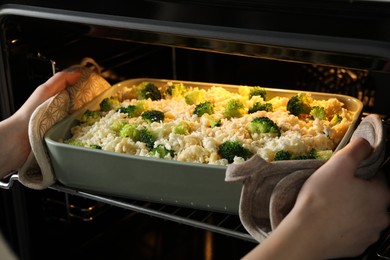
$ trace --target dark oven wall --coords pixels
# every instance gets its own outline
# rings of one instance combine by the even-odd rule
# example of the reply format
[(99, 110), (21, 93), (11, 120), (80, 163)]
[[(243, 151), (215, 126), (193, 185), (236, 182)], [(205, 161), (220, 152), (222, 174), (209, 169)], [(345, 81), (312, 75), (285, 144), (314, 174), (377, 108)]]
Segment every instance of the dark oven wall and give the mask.
[[(145, 77), (246, 85), (259, 85), (265, 87), (330, 92), (350, 95), (360, 98), (365, 104), (365, 111), (385, 114), (389, 112), (384, 103), (389, 94), (386, 85), (389, 79), (386, 62), (383, 58), (369, 62), (364, 61), (355, 68), (352, 61), (350, 66), (332, 66), (332, 57), (338, 65), (341, 59), (336, 56), (325, 56), (316, 63), (315, 56), (305, 59), (304, 55), (311, 56), (319, 55), (315, 53), (301, 53), (296, 50), (279, 48), (266, 50), (267, 57), (248, 55), (244, 45), (232, 45), (229, 41), (212, 43), (223, 45), (216, 50), (206, 46), (207, 52), (201, 49), (203, 43), (196, 43), (197, 48), (185, 48), (185, 44), (195, 39), (178, 39), (185, 41), (176, 47), (158, 39), (146, 39), (154, 44), (146, 43), (143, 35), (142, 43), (136, 42), (138, 35), (123, 40), (124, 33), (107, 35), (111, 28), (91, 27), (80, 24), (50, 20), (18, 17), (10, 16), (3, 24), (5, 41), (4, 52), (6, 70), (9, 74), (8, 81), (9, 92), (12, 97), (11, 110), (19, 107), (37, 85), (47, 79), (55, 71), (61, 70), (81, 62), (84, 57), (92, 58), (102, 68), (102, 74), (111, 84), (130, 78)], [(300, 58), (299, 62), (291, 60), (295, 56)], [(165, 37), (159, 35), (145, 37)], [(240, 48), (245, 55), (239, 54)], [(226, 49), (227, 55), (221, 52)], [(231, 52), (228, 48), (235, 48)], [(279, 54), (284, 51), (288, 54)], [(273, 56), (273, 51), (278, 54)]]
[[(225, 55), (213, 52), (206, 52), (173, 47), (132, 42), (115, 39), (100, 38), (88, 36), (81, 25), (68, 26), (63, 23), (50, 21), (50, 27), (46, 21), (30, 19), (19, 19), (7, 23), (5, 37), (7, 37), (7, 49), (10, 65), (12, 90), (24, 85), (18, 91), (16, 107), (18, 107), (37, 84), (45, 80), (52, 72), (50, 60), (55, 62), (55, 66), (57, 71), (72, 65), (80, 63), (83, 58), (90, 57), (101, 66), (103, 75), (112, 83), (131, 78), (143, 77), (173, 79), (236, 84), (259, 85), (271, 87), (296, 88), (299, 83), (302, 72), (302, 64), (289, 63), (255, 58), (247, 58), (236, 55)], [(53, 31), (52, 26), (60, 29)]]

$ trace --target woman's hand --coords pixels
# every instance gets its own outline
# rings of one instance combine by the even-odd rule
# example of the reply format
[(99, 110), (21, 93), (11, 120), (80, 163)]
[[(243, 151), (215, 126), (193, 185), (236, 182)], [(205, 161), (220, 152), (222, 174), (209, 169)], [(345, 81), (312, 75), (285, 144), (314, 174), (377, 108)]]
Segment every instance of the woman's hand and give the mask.
[(2, 147), (0, 150), (0, 179), (2, 178), (11, 172), (20, 168), (26, 160), (31, 150), (31, 148), (28, 137), (28, 126), (30, 118), (33, 112), (38, 106), (51, 97), (63, 90), (68, 86), (75, 84), (80, 77), (80, 71), (75, 70), (67, 72), (63, 71), (57, 73), (44, 83), (37, 87), (24, 104), (10, 117), (0, 122), (0, 142)]
[(248, 254), (245, 259), (265, 259), (269, 260), (276, 259), (324, 259), (357, 256), (364, 252), (366, 248), (378, 240), (381, 231), (389, 225), (390, 219), (386, 209), (390, 204), (390, 192), (383, 173), (379, 173), (371, 180), (358, 179), (354, 174), (360, 162), (369, 156), (371, 149), (370, 144), (364, 139), (358, 137), (341, 150), (319, 169), (306, 181), (299, 194), (295, 205), (293, 209), (267, 239)]

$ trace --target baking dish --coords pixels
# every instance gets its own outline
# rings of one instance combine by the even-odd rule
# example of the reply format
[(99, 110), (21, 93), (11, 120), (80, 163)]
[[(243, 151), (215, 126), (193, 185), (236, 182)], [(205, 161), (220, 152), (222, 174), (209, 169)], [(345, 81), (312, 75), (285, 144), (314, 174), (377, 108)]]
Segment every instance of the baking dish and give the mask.
[[(62, 143), (61, 141), (70, 137), (70, 130), (78, 121), (86, 110), (97, 110), (101, 101), (105, 98), (111, 96), (125, 88), (131, 87), (147, 81), (159, 86), (168, 82), (180, 82), (186, 86), (197, 87), (206, 89), (213, 86), (222, 87), (233, 92), (238, 91), (238, 86), (233, 85), (145, 78), (138, 78), (124, 81), (114, 85), (85, 106), (58, 123), (47, 132), (44, 139), (47, 147), (54, 173), (59, 182), (70, 187), (121, 197), (177, 205), (185, 207), (238, 214), (239, 203), (242, 185), (235, 183), (224, 182), (226, 166), (183, 162), (130, 155), (75, 146)], [(359, 121), (362, 109), (362, 104), (358, 99), (344, 95), (310, 92), (314, 99), (321, 99), (336, 98), (343, 103), (348, 110), (355, 112), (352, 124), (335, 150), (345, 146)], [(289, 97), (298, 93), (299, 91), (266, 88), (268, 98), (276, 96)]]

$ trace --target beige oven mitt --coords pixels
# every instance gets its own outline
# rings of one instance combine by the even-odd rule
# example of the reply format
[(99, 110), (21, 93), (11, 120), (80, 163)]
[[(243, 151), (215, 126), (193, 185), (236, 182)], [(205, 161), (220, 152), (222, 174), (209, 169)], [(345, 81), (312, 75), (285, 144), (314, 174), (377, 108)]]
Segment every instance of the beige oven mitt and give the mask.
[[(228, 166), (225, 180), (228, 182), (242, 182), (243, 186), (240, 199), (239, 212), (239, 216), (243, 225), (250, 235), (259, 242), (263, 241), (291, 210), (302, 186), (309, 176), (325, 163), (325, 160), (297, 160), (268, 162), (256, 155), (244, 163), (240, 164), (232, 164)], [(364, 138), (370, 143), (373, 148), (373, 153), (365, 160), (361, 163), (356, 173), (356, 176), (367, 179), (373, 177), (378, 170), (384, 158), (385, 150), (385, 129), (379, 116), (373, 114), (364, 118), (352, 135), (351, 140), (358, 137)]]
[(96, 66), (88, 67), (86, 62), (82, 62), (81, 65), (75, 65), (66, 70), (81, 70), (81, 75), (80, 79), (76, 84), (57, 94), (40, 105), (33, 113), (30, 119), (28, 133), (32, 150), (27, 160), (18, 172), (19, 180), (24, 186), (34, 189), (44, 189), (55, 183), (56, 179), (50, 164), (50, 159), (44, 141), (44, 136), (48, 129), (65, 117), (77, 110), (90, 101), (99, 94), (111, 86), (104, 78), (100, 76), (100, 72)]

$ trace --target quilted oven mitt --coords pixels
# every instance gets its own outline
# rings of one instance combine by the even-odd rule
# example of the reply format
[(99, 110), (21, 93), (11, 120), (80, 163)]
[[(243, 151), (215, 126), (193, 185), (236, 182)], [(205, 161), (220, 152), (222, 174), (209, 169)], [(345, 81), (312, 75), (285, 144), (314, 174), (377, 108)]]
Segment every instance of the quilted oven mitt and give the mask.
[(44, 136), (48, 129), (65, 117), (77, 110), (90, 101), (99, 94), (111, 86), (104, 78), (100, 76), (97, 67), (89, 67), (82, 64), (73, 66), (66, 70), (81, 70), (81, 75), (80, 80), (74, 85), (69, 87), (41, 104), (33, 113), (30, 119), (29, 126), (29, 138), (32, 150), (27, 160), (18, 173), (20, 182), (27, 187), (38, 190), (47, 188), (54, 183), (56, 179), (51, 166), (49, 156), (45, 147), (44, 140)]
[[(243, 225), (250, 235), (259, 242), (263, 241), (291, 210), (302, 186), (309, 176), (325, 163), (325, 160), (295, 160), (287, 161), (267, 162), (259, 156), (254, 156), (247, 161), (241, 164), (233, 164), (229, 165), (226, 172), (225, 181), (230, 182), (242, 182), (243, 186), (241, 194), (239, 209), (239, 216)], [(368, 179), (375, 175), (384, 159), (385, 151), (385, 129), (379, 116), (373, 114), (364, 118), (351, 136), (351, 140), (358, 137), (364, 138), (370, 143), (373, 148), (373, 152), (367, 160), (362, 161), (356, 173), (357, 177)]]

